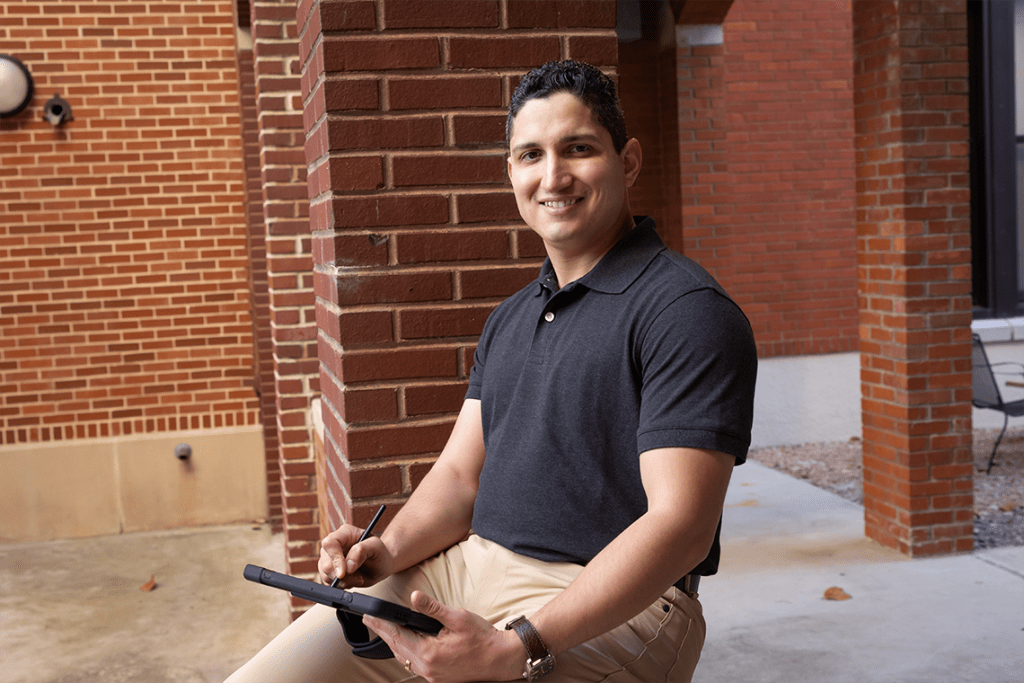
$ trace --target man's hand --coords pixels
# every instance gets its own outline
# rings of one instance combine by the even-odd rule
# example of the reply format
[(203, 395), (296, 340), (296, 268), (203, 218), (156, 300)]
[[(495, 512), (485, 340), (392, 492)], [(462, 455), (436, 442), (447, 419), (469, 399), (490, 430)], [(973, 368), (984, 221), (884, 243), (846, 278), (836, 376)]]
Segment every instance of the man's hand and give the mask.
[(478, 615), (468, 611), (449, 608), (419, 591), (413, 591), (411, 598), (412, 608), (440, 621), (444, 627), (436, 637), (420, 634), (386, 621), (364, 615), (364, 624), (387, 642), (398, 661), (406, 665), (412, 673), (432, 683), (464, 683), (470, 681), (501, 681), (521, 679), (524, 671), (527, 653), (515, 631), (498, 630)]
[(357, 527), (347, 524), (323, 538), (318, 566), (321, 581), (329, 585), (336, 577), (340, 579), (339, 584), (342, 588), (364, 587), (372, 585), (392, 575), (394, 565), (393, 558), (387, 546), (377, 537), (372, 536), (361, 543), (357, 542), (363, 531)]

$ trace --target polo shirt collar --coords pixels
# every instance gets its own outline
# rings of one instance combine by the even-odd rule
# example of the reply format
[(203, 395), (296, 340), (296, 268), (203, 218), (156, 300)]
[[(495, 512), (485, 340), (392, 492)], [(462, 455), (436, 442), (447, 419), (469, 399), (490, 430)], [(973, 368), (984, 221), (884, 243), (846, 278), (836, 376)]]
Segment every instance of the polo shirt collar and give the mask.
[[(655, 230), (655, 222), (651, 217), (639, 216), (634, 218), (636, 226), (620, 239), (592, 270), (575, 282), (594, 291), (610, 294), (621, 294), (639, 277), (655, 257), (667, 247)], [(546, 288), (553, 292), (558, 290), (557, 280), (549, 257), (544, 263), (537, 281), (540, 286), (537, 293), (540, 294), (540, 288)]]

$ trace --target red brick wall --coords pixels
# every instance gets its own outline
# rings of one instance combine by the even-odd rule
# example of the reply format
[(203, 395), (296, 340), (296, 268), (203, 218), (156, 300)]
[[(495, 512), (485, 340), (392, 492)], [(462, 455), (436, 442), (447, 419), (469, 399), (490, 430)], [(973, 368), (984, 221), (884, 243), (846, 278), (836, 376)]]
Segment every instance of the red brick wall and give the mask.
[[(258, 421), (258, 404), (252, 388), (252, 334), (249, 315), (243, 176), (240, 149), (238, 87), (231, 3), (117, 3), (82, 0), (10, 0), (0, 5), (0, 51), (18, 56), (32, 71), (37, 89), (31, 107), (17, 117), (0, 122), (0, 391), (0, 444), (251, 425)], [(74, 120), (57, 129), (40, 119), (44, 102), (57, 91), (72, 105)]]
[(865, 514), (867, 536), (914, 556), (970, 550), (973, 546), (973, 502), (971, 432), (971, 280), (966, 8), (964, 0), (942, 2), (856, 2), (854, 8), (856, 54), (858, 199), (857, 226), (859, 247)]
[(702, 44), (711, 29), (690, 26), (685, 5), (674, 50), (655, 36), (620, 47), (621, 91), (632, 134), (639, 138), (645, 153), (644, 170), (632, 195), (635, 211), (656, 216), (665, 243), (700, 262), (725, 286), (752, 320), (761, 357), (852, 351), (857, 348), (856, 263), (850, 3), (824, 3), (817, 0), (777, 3), (766, 0), (738, 0), (714, 5), (719, 13), (704, 22), (725, 18), (720, 44)]
[[(714, 241), (721, 230), (726, 236), (729, 241), (731, 213), (728, 208), (731, 200), (731, 186), (726, 139), (727, 123), (724, 82), (725, 66), (723, 45), (681, 45), (677, 48), (678, 98), (678, 141), (682, 212), (682, 232), (678, 239), (682, 251), (719, 275), (714, 260)], [(743, 306), (755, 325), (749, 303), (745, 301)], [(758, 325), (754, 328), (760, 332), (764, 325)]]
[[(640, 40), (619, 45), (619, 92), (626, 118), (628, 136), (637, 138), (641, 145), (643, 160), (641, 174), (629, 195), (634, 214), (653, 216), (660, 234), (668, 246), (679, 251), (683, 251), (682, 238), (680, 191), (680, 160), (678, 136), (679, 116), (676, 99), (677, 75), (674, 48), (663, 49), (656, 40)], [(674, 35), (674, 25), (663, 27)]]
[(315, 572), (319, 537), (315, 467), (310, 409), (312, 400), (319, 395), (319, 382), (308, 201), (304, 151), (303, 108), (300, 93), (300, 69), (295, 0), (254, 0), (250, 3), (263, 202), (263, 212), (269, 306), (269, 324), (279, 445), (283, 527), (285, 534), (287, 572), (305, 576)]
[(541, 244), (520, 222), (505, 175), (504, 118), (510, 92), (524, 71), (552, 58), (577, 57), (612, 65), (616, 49), (614, 1), (533, 2), (508, 0), (335, 2), (304, 0), (298, 4), (303, 74), (320, 353), (332, 526), (349, 519), (364, 524), (380, 502), (388, 501), (391, 516), (429, 467), (444, 444), (462, 400), (476, 338), (490, 309), (535, 276)]
[[(779, 3), (762, 0), (740, 0), (712, 5), (717, 15), (692, 19), (701, 27), (690, 26), (689, 4), (678, 18), (681, 33), (668, 43), (649, 28), (653, 18), (646, 14), (644, 40), (620, 46), (620, 88), (632, 135), (638, 136), (645, 152), (644, 169), (632, 195), (635, 212), (655, 215), (665, 243), (700, 262), (725, 286), (752, 320), (761, 357), (854, 351), (857, 347), (857, 299), (851, 19), (849, 3), (826, 3), (813, 0)], [(721, 44), (704, 44), (712, 24), (724, 17)]]
[(715, 273), (752, 319), (762, 356), (841, 352), (857, 350), (856, 249), (854, 226), (855, 184), (853, 146), (852, 36), (850, 2), (736, 0), (724, 23), (724, 102), (727, 134), (725, 146), (729, 180), (725, 202), (714, 205), (725, 226), (715, 229), (707, 242), (702, 235), (687, 241), (687, 251)]

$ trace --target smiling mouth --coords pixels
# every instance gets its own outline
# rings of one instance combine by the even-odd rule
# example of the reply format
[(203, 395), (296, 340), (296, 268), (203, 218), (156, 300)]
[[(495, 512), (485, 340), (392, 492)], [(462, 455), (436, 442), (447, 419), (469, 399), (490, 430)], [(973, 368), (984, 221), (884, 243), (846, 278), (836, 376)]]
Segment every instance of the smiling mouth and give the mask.
[(550, 201), (540, 202), (545, 206), (551, 208), (564, 208), (572, 205), (581, 201), (582, 201), (581, 197), (580, 198), (572, 199), (554, 201)]

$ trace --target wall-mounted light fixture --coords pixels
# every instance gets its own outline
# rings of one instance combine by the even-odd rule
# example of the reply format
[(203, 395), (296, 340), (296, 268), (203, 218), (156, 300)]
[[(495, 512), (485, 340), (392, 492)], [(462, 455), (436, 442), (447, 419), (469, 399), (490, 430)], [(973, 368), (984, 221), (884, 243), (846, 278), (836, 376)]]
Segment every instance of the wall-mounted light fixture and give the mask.
[(27, 68), (22, 62), (10, 55), (0, 54), (0, 118), (15, 116), (27, 107), (32, 98), (34, 91), (34, 83), (30, 73)]

